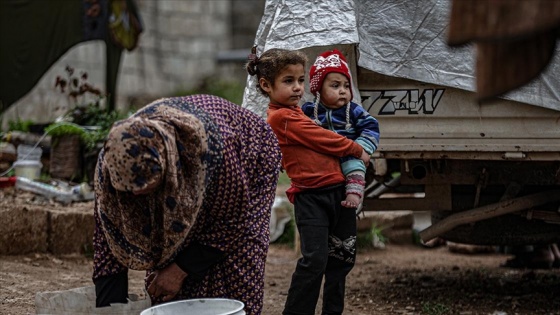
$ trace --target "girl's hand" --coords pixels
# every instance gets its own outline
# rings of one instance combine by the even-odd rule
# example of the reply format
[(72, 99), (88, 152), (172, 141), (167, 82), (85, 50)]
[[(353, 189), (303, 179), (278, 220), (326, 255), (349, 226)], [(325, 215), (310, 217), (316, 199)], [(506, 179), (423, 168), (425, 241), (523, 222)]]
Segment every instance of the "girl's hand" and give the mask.
[(166, 302), (172, 300), (177, 295), (181, 288), (184, 280), (187, 275), (176, 263), (173, 263), (163, 269), (155, 271), (148, 275), (147, 281), (149, 284), (147, 291), (154, 299), (162, 297), (162, 301)]
[(369, 165), (370, 159), (370, 155), (364, 150), (363, 150), (360, 158), (364, 163), (366, 167)]

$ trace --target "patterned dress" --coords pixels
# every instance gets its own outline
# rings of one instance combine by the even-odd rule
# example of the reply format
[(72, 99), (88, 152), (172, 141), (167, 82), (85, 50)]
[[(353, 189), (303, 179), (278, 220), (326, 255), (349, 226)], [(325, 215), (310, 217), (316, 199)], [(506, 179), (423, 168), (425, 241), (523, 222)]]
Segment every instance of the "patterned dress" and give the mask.
[[(119, 125), (140, 126), (134, 130), (135, 136), (141, 135), (147, 140), (139, 145), (129, 146), (126, 141), (130, 134), (113, 132), (98, 158), (95, 187), (96, 192), (93, 279), (119, 274), (130, 268), (140, 270), (160, 269), (173, 262), (176, 254), (193, 242), (217, 249), (224, 253), (224, 258), (209, 267), (201, 279), (188, 276), (175, 300), (208, 297), (220, 297), (236, 299), (245, 303), (247, 314), (260, 314), (262, 310), (265, 262), (269, 244), (269, 220), (279, 172), (281, 156), (276, 137), (266, 122), (255, 114), (223, 99), (208, 95), (194, 95), (185, 97), (161, 99), (148, 105), (126, 120), (115, 125), (114, 130), (119, 130)], [(128, 191), (156, 184), (157, 191), (144, 195), (134, 195)], [(159, 146), (152, 146), (152, 139), (158, 139)], [(127, 174), (134, 174), (132, 178), (124, 178)], [(132, 172), (122, 172), (129, 167)], [(141, 122), (147, 122), (144, 129)]]

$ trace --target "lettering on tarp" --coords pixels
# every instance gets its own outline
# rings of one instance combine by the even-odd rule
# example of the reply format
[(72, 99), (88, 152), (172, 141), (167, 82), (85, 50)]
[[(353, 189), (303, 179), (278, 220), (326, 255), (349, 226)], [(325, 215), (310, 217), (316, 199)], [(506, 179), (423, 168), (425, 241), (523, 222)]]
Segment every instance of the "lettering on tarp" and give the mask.
[(406, 110), (410, 114), (433, 114), (437, 107), (444, 93), (445, 89), (426, 89), (422, 90), (416, 89), (410, 89), (406, 90), (381, 90), (361, 91), (362, 106), (372, 114), (372, 109), (378, 110), (377, 115), (395, 115), (397, 111)]

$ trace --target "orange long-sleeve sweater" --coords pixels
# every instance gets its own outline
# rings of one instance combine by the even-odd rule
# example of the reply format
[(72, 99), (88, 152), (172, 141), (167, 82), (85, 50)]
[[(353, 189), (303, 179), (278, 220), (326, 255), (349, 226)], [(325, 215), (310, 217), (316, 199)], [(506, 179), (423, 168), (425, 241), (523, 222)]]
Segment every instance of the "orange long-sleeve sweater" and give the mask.
[(339, 158), (345, 156), (353, 156), (359, 158), (363, 150), (361, 146), (353, 141), (319, 126), (306, 116), (298, 106), (286, 107), (270, 103), (267, 112), (267, 121), (271, 126), (278, 139), (282, 154), (282, 165), (290, 178), (293, 186), (302, 189), (318, 188), (343, 183), (345, 179), (341, 171)]

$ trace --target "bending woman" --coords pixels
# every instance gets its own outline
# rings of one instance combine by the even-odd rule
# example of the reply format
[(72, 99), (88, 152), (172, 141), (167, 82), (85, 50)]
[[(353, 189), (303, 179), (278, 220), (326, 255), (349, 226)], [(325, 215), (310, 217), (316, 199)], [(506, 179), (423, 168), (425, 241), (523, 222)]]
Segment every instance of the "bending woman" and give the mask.
[(233, 298), (245, 303), (247, 314), (260, 314), (262, 310), (265, 262), (269, 244), (269, 225), (270, 211), (275, 195), (281, 156), (276, 137), (266, 122), (255, 114), (219, 97), (206, 95), (160, 99), (146, 106), (129, 118), (118, 122), (114, 125), (99, 156), (96, 169), (95, 186), (94, 280), (98, 307), (107, 306), (111, 303), (126, 303), (128, 291), (127, 269), (147, 270), (146, 286), (154, 304), (174, 300), (208, 297)]

